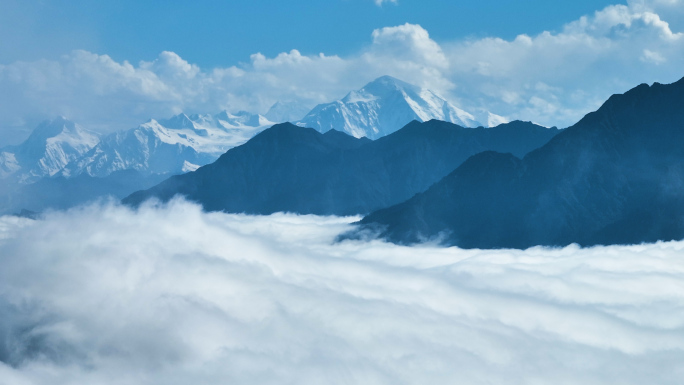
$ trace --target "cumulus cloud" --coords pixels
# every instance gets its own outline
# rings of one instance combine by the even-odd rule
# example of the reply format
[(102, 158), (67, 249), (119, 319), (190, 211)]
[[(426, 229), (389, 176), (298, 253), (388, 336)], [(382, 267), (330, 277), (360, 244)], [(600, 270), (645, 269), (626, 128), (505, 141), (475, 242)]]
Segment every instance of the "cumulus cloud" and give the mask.
[(354, 218), (277, 215), (266, 217), (202, 213), (199, 207), (179, 200), (162, 207), (146, 206), (137, 211), (112, 205), (84, 207), (67, 212), (49, 213), (42, 221), (0, 217), (0, 384), (99, 384), (322, 383), (405, 384), (446, 383), (493, 384), (554, 383), (677, 384), (684, 374), (680, 364), (684, 351), (684, 281), (683, 242), (674, 242), (625, 247), (612, 247), (481, 251), (427, 246), (408, 248), (376, 241), (332, 243)]
[(208, 70), (189, 63), (173, 52), (162, 52), (155, 60), (134, 65), (128, 62), (117, 62), (108, 56), (84, 51), (75, 51), (56, 61), (19, 62), (0, 66), (0, 112), (4, 120), (0, 125), (36, 125), (37, 121), (59, 115), (64, 115), (91, 129), (103, 132), (129, 128), (151, 118), (163, 118), (180, 112), (197, 113), (214, 113), (224, 109), (232, 111), (243, 110), (264, 113), (277, 100), (297, 100), (312, 107), (317, 104), (333, 100), (379, 76), (390, 74), (440, 91), (449, 89), (452, 85), (439, 72), (448, 66), (445, 55), (424, 29), (416, 25), (407, 24), (402, 26), (385, 28), (372, 32), (372, 45), (354, 57), (344, 58), (322, 54), (307, 56), (294, 49), (271, 58), (259, 53), (251, 55), (249, 62), (236, 66)]
[(403, 79), (446, 94), (454, 85), (449, 81), (444, 72), (449, 68), (449, 62), (440, 45), (430, 38), (428, 31), (418, 25), (406, 23), (400, 26), (377, 29), (372, 34), (372, 47), (360, 57), (363, 67), (390, 71), (394, 75)]
[[(454, 72), (451, 76), (464, 92), (472, 95), (485, 94), (483, 103), (502, 114), (531, 119), (546, 124), (569, 125), (588, 112), (596, 108), (613, 93), (620, 93), (642, 82), (672, 82), (682, 77), (681, 64), (684, 60), (684, 41), (682, 33), (673, 31), (668, 23), (655, 13), (652, 8), (643, 3), (611, 6), (565, 25), (559, 33), (545, 32), (535, 36), (521, 35), (510, 41), (497, 38), (489, 38), (453, 43), (443, 47), (449, 56)], [(551, 86), (539, 88), (540, 84)]]
[(245, 110), (264, 113), (277, 100), (296, 100), (309, 107), (339, 98), (379, 76), (390, 75), (430, 88), (470, 111), (486, 110), (515, 119), (532, 120), (545, 125), (568, 126), (596, 108), (613, 93), (620, 93), (642, 82), (671, 82), (679, 79), (684, 58), (684, 35), (669, 23), (684, 21), (680, 0), (634, 0), (625, 5), (613, 5), (559, 27), (558, 31), (546, 31), (533, 35), (521, 35), (509, 40), (496, 37), (474, 38), (436, 42), (421, 25), (409, 24), (380, 28), (370, 33), (370, 43), (354, 54), (344, 57), (332, 54), (305, 55), (295, 49), (270, 57), (257, 52), (240, 65), (211, 69), (198, 67), (172, 52), (162, 52), (156, 59), (135, 64), (116, 61), (106, 55), (75, 51), (54, 61), (19, 62), (0, 66), (0, 127), (23, 126), (32, 127), (40, 120), (63, 114), (92, 129), (106, 132), (131, 127), (150, 118), (166, 117), (179, 112), (199, 113)]

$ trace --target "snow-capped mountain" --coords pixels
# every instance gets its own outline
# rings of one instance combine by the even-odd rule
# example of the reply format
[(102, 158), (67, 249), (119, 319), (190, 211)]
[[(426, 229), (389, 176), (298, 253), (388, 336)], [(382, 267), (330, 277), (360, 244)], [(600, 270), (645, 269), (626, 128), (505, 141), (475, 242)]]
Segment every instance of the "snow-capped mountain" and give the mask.
[[(211, 122), (215, 127), (224, 128), (257, 127), (261, 127), (274, 124), (269, 119), (259, 114), (255, 114), (244, 111), (240, 111), (234, 114), (223, 111), (214, 117), (214, 121), (206, 121), (209, 117), (206, 115), (202, 118), (202, 122)], [(198, 115), (193, 115), (193, 117), (201, 117)]]
[(15, 177), (19, 182), (28, 183), (42, 177), (54, 175), (70, 162), (78, 158), (96, 146), (100, 140), (98, 134), (87, 130), (63, 117), (43, 122), (33, 131), (27, 140), (16, 146), (9, 146), (0, 150), (0, 178)]
[[(23, 144), (16, 146), (10, 146), (0, 150), (0, 177), (16, 176), (18, 181), (29, 183), (42, 177), (58, 175), (68, 178), (83, 174), (95, 177), (103, 177), (120, 170), (135, 170), (145, 174), (174, 174), (191, 171), (212, 162), (229, 149), (245, 142), (264, 129), (278, 122), (295, 120), (305, 114), (306, 108), (296, 102), (279, 102), (270, 107), (268, 117), (243, 111), (232, 113), (225, 111), (215, 115), (205, 114), (186, 115), (182, 113), (168, 119), (152, 120), (130, 130), (111, 134), (102, 138), (63, 118), (41, 124)], [(343, 99), (316, 107), (295, 124), (314, 128), (322, 132), (334, 129), (346, 132), (356, 137), (378, 138), (394, 132), (413, 120), (424, 121), (435, 119), (451, 122), (467, 127), (476, 127), (480, 124), (473, 115), (458, 108), (429, 90), (414, 86), (389, 76), (384, 76), (370, 83), (360, 90), (351, 92)], [(478, 115), (489, 127), (502, 122), (502, 118), (481, 110)]]
[(309, 113), (311, 109), (298, 102), (290, 101), (292, 102), (281, 102), (279, 101), (272, 105), (268, 112), (264, 116), (269, 120), (276, 123), (293, 122), (300, 120)]
[(69, 163), (60, 173), (66, 177), (73, 177), (84, 173), (91, 176), (106, 176), (115, 171), (132, 169), (147, 174), (172, 174), (193, 171), (201, 166), (212, 162), (229, 149), (245, 142), (262, 130), (273, 124), (263, 116), (244, 112), (233, 114), (224, 111), (216, 115), (187, 115), (182, 113), (169, 119), (157, 121), (153, 119), (135, 128), (122, 132), (114, 133), (104, 137), (101, 142), (81, 157)]
[(331, 103), (318, 105), (302, 119), (295, 124), (302, 126), (311, 127), (323, 133), (331, 129), (345, 132), (357, 138), (365, 136), (371, 139), (376, 139), (394, 132), (413, 120), (424, 121), (435, 119), (450, 122), (466, 127), (476, 127), (482, 125), (473, 115), (456, 107), (430, 90), (406, 83), (390, 76), (383, 76), (368, 84), (358, 91), (352, 91), (343, 98)]
[(509, 123), (509, 119), (506, 118), (502, 116), (486, 111), (482, 112), (482, 118), (481, 116), (480, 121), (485, 122), (487, 127), (495, 127), (499, 125)]

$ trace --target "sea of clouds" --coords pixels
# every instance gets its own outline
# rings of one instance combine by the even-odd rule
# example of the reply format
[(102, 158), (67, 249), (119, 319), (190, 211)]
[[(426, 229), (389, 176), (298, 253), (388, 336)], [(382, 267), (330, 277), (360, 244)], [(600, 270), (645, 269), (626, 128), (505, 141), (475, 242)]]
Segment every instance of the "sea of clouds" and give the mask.
[(178, 199), (166, 205), (147, 205), (137, 210), (106, 203), (46, 214), (42, 220), (0, 217), (0, 384), (507, 384), (681, 384), (684, 367), (684, 241), (632, 246), (514, 250), (466, 250), (433, 246), (407, 247), (376, 241), (333, 242), (356, 218), (283, 215), (255, 216), (203, 213), (199, 206)]

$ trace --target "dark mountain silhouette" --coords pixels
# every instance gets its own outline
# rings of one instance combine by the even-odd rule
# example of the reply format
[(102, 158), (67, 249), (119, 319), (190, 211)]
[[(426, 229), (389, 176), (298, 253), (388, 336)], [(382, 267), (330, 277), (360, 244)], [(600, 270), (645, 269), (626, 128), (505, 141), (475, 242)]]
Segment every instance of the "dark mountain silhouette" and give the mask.
[(179, 194), (200, 203), (209, 211), (243, 212), (253, 214), (268, 214), (280, 211), (302, 213), (347, 215), (362, 214), (406, 200), (418, 192), (423, 191), (446, 175), (473, 154), (487, 150), (507, 151), (520, 156), (544, 144), (558, 132), (556, 128), (550, 129), (524, 122), (514, 122), (491, 128), (465, 128), (449, 123), (434, 120), (425, 123), (413, 122), (396, 132), (375, 141), (354, 138), (344, 133), (332, 130), (322, 134), (313, 129), (298, 127), (288, 123), (276, 125), (257, 135), (244, 145), (231, 149), (212, 164), (202, 167), (195, 172), (173, 177), (148, 190), (134, 193), (123, 201), (128, 204), (136, 205), (149, 198), (155, 197), (165, 201)]
[(446, 244), (469, 248), (525, 248), (536, 245), (599, 244), (629, 244), (684, 238), (684, 102), (684, 79), (669, 85), (655, 84), (651, 86), (643, 84), (621, 95), (614, 95), (598, 110), (585, 116), (581, 121), (556, 136), (545, 145), (520, 159), (513, 155), (488, 152), (477, 154), (428, 190), (403, 203), (373, 213), (361, 221), (361, 229), (379, 232), (380, 236), (398, 243), (413, 243), (436, 237)]

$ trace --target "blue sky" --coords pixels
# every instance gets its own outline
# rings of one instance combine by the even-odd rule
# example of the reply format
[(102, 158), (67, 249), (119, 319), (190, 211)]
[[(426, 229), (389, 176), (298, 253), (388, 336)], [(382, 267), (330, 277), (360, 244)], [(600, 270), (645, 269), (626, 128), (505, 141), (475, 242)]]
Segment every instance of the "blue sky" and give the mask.
[(55, 57), (75, 49), (108, 54), (115, 59), (132, 61), (153, 60), (161, 51), (172, 51), (189, 61), (204, 67), (225, 66), (248, 60), (250, 54), (260, 52), (269, 57), (295, 48), (304, 54), (328, 53), (342, 55), (352, 54), (368, 42), (369, 30), (408, 23), (422, 25), (437, 42), (469, 37), (495, 36), (510, 39), (521, 33), (534, 34), (547, 30), (558, 30), (564, 23), (616, 2), (608, 0), (549, 1), (545, 0), (486, 0), (436, 1), (400, 0), (396, 3), (387, 2), (379, 6), (373, 0), (295, 0), (285, 1), (263, 0), (235, 1), (132, 0), (102, 1), (74, 0), (2, 0), (0, 54), (0, 63)]
[(42, 120), (61, 115), (102, 133), (131, 128), (151, 118), (165, 118), (178, 113), (216, 113), (222, 110), (265, 113), (275, 101), (297, 102), (308, 108), (337, 99), (384, 74), (436, 91), (462, 109), (477, 115), (490, 112), (512, 119), (526, 120), (549, 126), (567, 127), (600, 106), (611, 94), (624, 92), (641, 83), (671, 83), (684, 76), (684, 0), (472, 1), (397, 0), (378, 3), (374, 0), (280, 1), (168, 1), (0, 0), (0, 146), (22, 140)]

